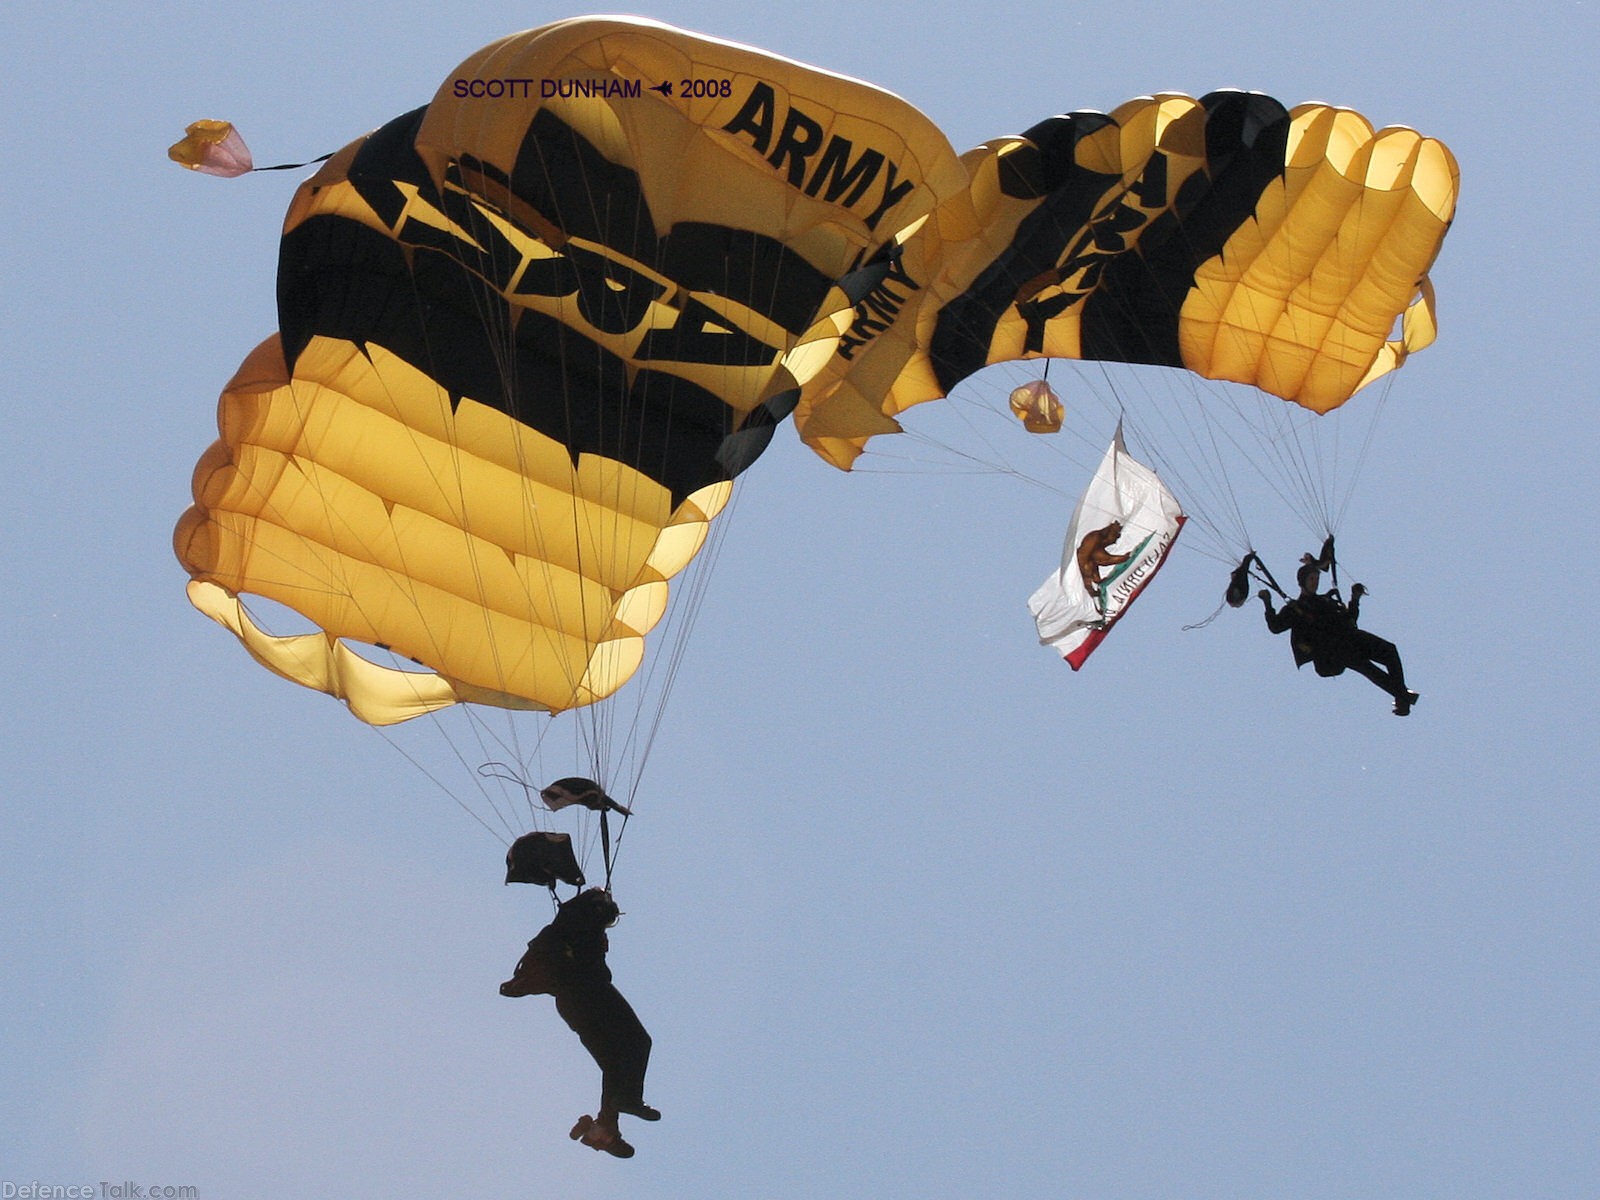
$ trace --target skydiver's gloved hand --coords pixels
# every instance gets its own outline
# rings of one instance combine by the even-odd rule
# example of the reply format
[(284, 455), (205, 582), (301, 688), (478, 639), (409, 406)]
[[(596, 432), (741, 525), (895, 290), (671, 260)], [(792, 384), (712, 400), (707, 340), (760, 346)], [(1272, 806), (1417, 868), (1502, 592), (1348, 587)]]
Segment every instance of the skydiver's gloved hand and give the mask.
[(1326, 539), (1321, 549), (1318, 561), (1323, 570), (1330, 569), (1334, 561), (1334, 537), (1331, 533)]

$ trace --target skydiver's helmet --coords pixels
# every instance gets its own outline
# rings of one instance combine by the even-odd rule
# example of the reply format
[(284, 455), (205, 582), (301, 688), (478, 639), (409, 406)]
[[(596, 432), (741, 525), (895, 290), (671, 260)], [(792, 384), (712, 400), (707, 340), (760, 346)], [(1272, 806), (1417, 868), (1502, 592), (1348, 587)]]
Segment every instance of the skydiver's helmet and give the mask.
[(1309, 553), (1304, 553), (1301, 558), (1301, 565), (1296, 576), (1298, 586), (1302, 592), (1314, 591), (1320, 581), (1321, 565), (1317, 559)]
[(583, 892), (562, 904), (563, 911), (569, 911), (585, 925), (600, 929), (610, 928), (620, 916), (620, 909), (609, 892), (602, 888), (596, 887)]

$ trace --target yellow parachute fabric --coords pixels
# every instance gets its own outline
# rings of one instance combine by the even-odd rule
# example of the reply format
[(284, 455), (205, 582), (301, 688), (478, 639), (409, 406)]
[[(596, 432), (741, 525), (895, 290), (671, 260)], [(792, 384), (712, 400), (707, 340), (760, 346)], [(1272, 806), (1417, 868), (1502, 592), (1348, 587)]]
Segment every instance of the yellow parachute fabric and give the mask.
[[(666, 605), (668, 580), (695, 556), (732, 485), (833, 352), (834, 320), (886, 274), (888, 249), (966, 182), (962, 166), (938, 130), (912, 108), (879, 88), (640, 19), (584, 19), (560, 23), (498, 41), (461, 64), (428, 104), (344, 148), (297, 191), (284, 226), (278, 280), (280, 331), (252, 352), (220, 399), (219, 438), (195, 468), (193, 502), (173, 535), (195, 605), (234, 632), (261, 663), (292, 680), (340, 697), (365, 721), (388, 724), (459, 700), (558, 711), (607, 697), (631, 676)], [(321, 632), (275, 637), (255, 625), (240, 599), (254, 594), (307, 616)], [(381, 645), (420, 664), (416, 672), (383, 666), (354, 653), (343, 641)]]
[(1321, 413), (1336, 406), (1434, 339), (1433, 293), (1427, 275), (1455, 210), (1458, 166), (1444, 144), (1402, 127), (1378, 131), (1353, 111), (1313, 103), (1290, 111), (1259, 93), (1219, 92), (1199, 100), (1170, 93), (1133, 100), (1109, 114), (1076, 113), (1043, 121), (1024, 135), (997, 139), (963, 156), (971, 185), (907, 237), (890, 275), (849, 314), (836, 319), (837, 348), (833, 361), (808, 384), (794, 419), (805, 440), (832, 463), (847, 468), (870, 436), (898, 428), (893, 416), (914, 404), (939, 397), (986, 364), (1035, 356), (1161, 364), (1256, 387)]

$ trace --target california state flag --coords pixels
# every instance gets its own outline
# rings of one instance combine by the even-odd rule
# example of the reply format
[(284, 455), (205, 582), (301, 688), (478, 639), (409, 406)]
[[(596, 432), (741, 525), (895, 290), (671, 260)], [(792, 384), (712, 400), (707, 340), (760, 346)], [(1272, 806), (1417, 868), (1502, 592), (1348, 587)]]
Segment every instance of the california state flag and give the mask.
[(1042, 643), (1054, 647), (1077, 671), (1162, 565), (1185, 520), (1180, 505), (1154, 472), (1126, 453), (1120, 422), (1113, 441), (1071, 518), (1060, 568), (1048, 577), (1028, 601)]

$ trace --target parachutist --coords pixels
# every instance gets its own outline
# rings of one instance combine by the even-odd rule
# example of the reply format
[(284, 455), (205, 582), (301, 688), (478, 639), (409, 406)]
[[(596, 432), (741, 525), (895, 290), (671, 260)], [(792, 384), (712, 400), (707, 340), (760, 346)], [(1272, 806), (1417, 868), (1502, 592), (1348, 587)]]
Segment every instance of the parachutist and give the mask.
[(557, 1011), (595, 1060), (602, 1073), (600, 1108), (593, 1117), (584, 1115), (571, 1130), (572, 1139), (622, 1158), (635, 1153), (617, 1129), (621, 1113), (654, 1122), (661, 1114), (643, 1101), (643, 1087), (652, 1041), (630, 1005), (614, 985), (605, 959), (609, 946), (606, 930), (619, 918), (619, 908), (606, 890), (594, 887), (561, 904), (554, 919), (530, 942), (511, 979), (500, 985), (500, 994), (512, 997), (545, 993), (554, 996)]
[(1357, 627), (1360, 600), (1367, 590), (1359, 582), (1352, 587), (1350, 605), (1345, 605), (1334, 588), (1325, 593), (1305, 590), (1307, 574), (1310, 570), (1313, 590), (1320, 575), (1316, 559), (1306, 564), (1301, 571), (1302, 592), (1275, 612), (1270, 591), (1263, 589), (1257, 594), (1264, 606), (1267, 626), (1273, 634), (1291, 632), (1291, 646), (1297, 668), (1311, 662), (1318, 676), (1331, 677), (1350, 669), (1368, 679), (1394, 698), (1394, 715), (1407, 716), (1420, 696), (1407, 688), (1397, 648), (1390, 642)]

